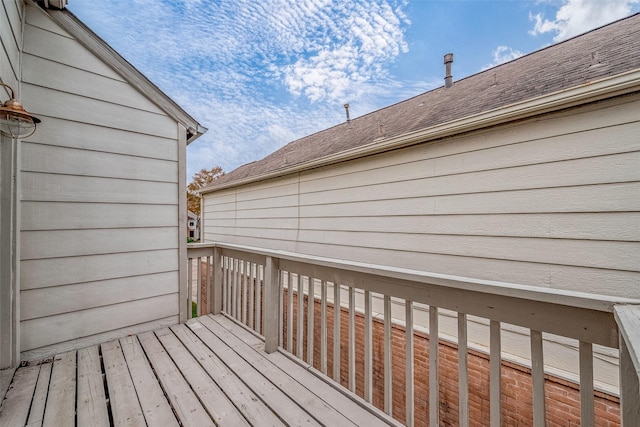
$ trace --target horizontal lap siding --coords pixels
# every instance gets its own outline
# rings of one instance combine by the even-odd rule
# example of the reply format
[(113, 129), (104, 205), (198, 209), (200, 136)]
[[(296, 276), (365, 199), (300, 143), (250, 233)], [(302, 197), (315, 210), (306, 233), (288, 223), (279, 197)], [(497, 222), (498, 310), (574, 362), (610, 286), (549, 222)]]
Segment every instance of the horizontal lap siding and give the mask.
[(21, 190), (21, 331), (23, 356), (30, 357), (101, 339), (114, 337), (147, 325), (163, 325), (178, 322), (179, 265), (178, 258), (180, 230), (178, 226), (178, 159), (177, 124), (55, 23), (38, 7), (28, 7), (24, 39), (23, 78), (24, 103), (44, 120), (36, 133), (22, 144)]
[[(3, 0), (0, 4), (0, 45), (0, 77), (4, 83), (9, 84), (14, 90), (19, 91), (18, 81), (20, 76), (20, 47), (22, 44), (22, 37), (21, 24), (24, 8), (22, 4), (13, 0)], [(1, 88), (1, 93), (5, 94), (5, 89)], [(7, 96), (2, 96), (2, 100), (6, 100)], [(15, 94), (19, 97), (19, 92)]]
[(237, 243), (483, 279), (640, 298), (640, 291), (636, 285), (640, 277), (640, 154), (640, 102), (637, 95), (620, 100), (608, 101), (531, 120), (318, 169), (283, 178), (205, 195), (205, 239)]

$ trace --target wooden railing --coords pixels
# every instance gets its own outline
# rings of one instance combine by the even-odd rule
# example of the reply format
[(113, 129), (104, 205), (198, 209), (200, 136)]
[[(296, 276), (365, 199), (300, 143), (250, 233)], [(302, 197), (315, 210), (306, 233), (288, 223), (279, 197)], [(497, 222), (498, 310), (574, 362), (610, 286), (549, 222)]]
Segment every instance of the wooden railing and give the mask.
[[(357, 365), (363, 365), (359, 377), (362, 386), (358, 393), (369, 402), (374, 403), (376, 393), (384, 395), (379, 404), (386, 413), (393, 414), (393, 362), (393, 337), (396, 326), (392, 320), (392, 302), (404, 304), (404, 351), (405, 358), (404, 423), (414, 426), (415, 398), (414, 380), (417, 364), (426, 362), (414, 360), (414, 305), (428, 309), (428, 425), (438, 426), (441, 418), (440, 368), (444, 361), (439, 360), (439, 321), (444, 313), (454, 312), (457, 319), (457, 424), (468, 427), (470, 419), (468, 324), (470, 316), (486, 319), (489, 330), (489, 417), (491, 426), (500, 426), (505, 413), (502, 403), (503, 350), (501, 340), (504, 324), (515, 325), (529, 329), (533, 426), (545, 426), (548, 416), (545, 406), (545, 373), (543, 333), (578, 340), (580, 420), (582, 426), (596, 426), (594, 410), (594, 345), (620, 350), (621, 423), (625, 426), (638, 425), (640, 418), (640, 301), (564, 291), (543, 290), (533, 287), (470, 279), (228, 244), (188, 244), (189, 272), (189, 309), (195, 301), (197, 316), (206, 313), (224, 313), (249, 327), (265, 338), (265, 352), (274, 352), (280, 347), (356, 392)], [(374, 391), (374, 341), (382, 344), (383, 390)], [(374, 310), (374, 301), (382, 301), (382, 309)], [(356, 348), (358, 331), (364, 348)], [(341, 340), (342, 329), (346, 329), (347, 340)], [(355, 360), (358, 350), (364, 360)], [(377, 329), (384, 337), (376, 336)]]

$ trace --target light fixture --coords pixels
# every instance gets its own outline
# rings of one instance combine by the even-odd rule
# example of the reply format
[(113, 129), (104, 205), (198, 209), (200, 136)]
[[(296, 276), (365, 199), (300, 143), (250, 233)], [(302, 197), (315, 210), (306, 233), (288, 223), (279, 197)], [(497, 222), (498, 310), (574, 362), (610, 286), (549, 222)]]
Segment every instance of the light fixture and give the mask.
[(18, 139), (24, 138), (32, 135), (36, 129), (36, 124), (42, 121), (25, 110), (21, 103), (16, 100), (14, 90), (8, 85), (0, 82), (0, 85), (9, 89), (11, 95), (9, 100), (0, 105), (0, 132), (1, 132), (13, 138)]

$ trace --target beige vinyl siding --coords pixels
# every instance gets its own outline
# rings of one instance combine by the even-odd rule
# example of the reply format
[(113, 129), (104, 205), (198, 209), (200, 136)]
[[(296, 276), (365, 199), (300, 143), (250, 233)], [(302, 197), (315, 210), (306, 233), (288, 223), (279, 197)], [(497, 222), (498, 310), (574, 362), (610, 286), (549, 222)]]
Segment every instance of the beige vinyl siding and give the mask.
[(205, 195), (204, 240), (215, 240), (482, 279), (639, 298), (640, 257), (640, 96), (633, 95), (541, 117), (296, 174), (286, 177)]
[[(19, 91), (20, 67), (20, 51), (22, 44), (22, 18), (24, 11), (24, 7), (22, 2), (13, 0), (3, 0), (0, 4), (0, 75), (2, 82), (10, 85), (15, 91)], [(4, 95), (5, 88), (0, 89)], [(2, 96), (2, 100), (6, 100), (6, 96)], [(20, 94), (16, 92), (16, 97)]]
[(178, 124), (152, 102), (135, 90), (116, 72), (95, 56), (37, 7), (28, 5), (24, 32), (23, 83), (24, 103), (43, 120), (36, 134), (22, 144), (21, 183), (21, 344), (23, 358), (28, 359), (122, 335), (129, 332), (178, 322), (179, 267), (178, 184)]

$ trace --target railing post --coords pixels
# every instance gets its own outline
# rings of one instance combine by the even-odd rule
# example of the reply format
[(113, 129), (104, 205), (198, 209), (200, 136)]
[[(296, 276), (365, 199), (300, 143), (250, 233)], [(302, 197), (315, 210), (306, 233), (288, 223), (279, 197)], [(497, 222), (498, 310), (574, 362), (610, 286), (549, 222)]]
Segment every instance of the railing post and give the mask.
[(280, 307), (279, 306), (278, 285), (278, 270), (279, 266), (278, 260), (270, 256), (267, 256), (265, 266), (264, 289), (264, 310), (263, 314), (264, 318), (263, 330), (263, 334), (265, 338), (265, 353), (272, 353), (276, 351), (278, 346), (278, 320)]
[(214, 247), (213, 252), (213, 278), (212, 289), (208, 290), (207, 294), (209, 297), (208, 307), (210, 307), (211, 313), (215, 315), (222, 313), (223, 291), (222, 259), (222, 250), (218, 247)]
[(625, 341), (624, 337), (620, 336), (620, 384), (621, 406), (621, 425), (625, 427), (635, 425), (640, 419), (640, 390), (639, 373), (635, 369), (631, 355)]
[(619, 341), (620, 359), (619, 363), (620, 381), (621, 413), (621, 425), (625, 427), (630, 426), (636, 426), (640, 417), (640, 306), (632, 305), (614, 306), (614, 315), (619, 331)]

